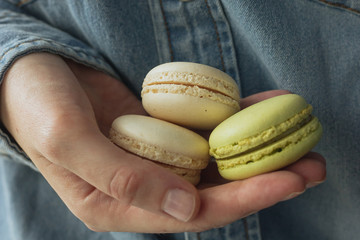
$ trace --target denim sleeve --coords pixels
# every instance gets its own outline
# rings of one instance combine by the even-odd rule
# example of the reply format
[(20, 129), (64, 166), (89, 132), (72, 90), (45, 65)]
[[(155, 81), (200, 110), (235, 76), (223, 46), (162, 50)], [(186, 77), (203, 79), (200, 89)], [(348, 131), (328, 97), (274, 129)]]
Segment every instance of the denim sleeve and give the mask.
[[(30, 53), (37, 52), (48, 52), (60, 55), (64, 57), (105, 72), (116, 77), (116, 74), (109, 64), (104, 59), (101, 55), (89, 46), (65, 32), (55, 28), (48, 24), (39, 20), (34, 16), (27, 15), (19, 8), (14, 5), (4, 1), (0, 1), (0, 85), (2, 82), (5, 74), (15, 60)], [(0, 158), (9, 160), (24, 164), (31, 167), (36, 170), (36, 168), (26, 154), (1, 124), (0, 127)]]

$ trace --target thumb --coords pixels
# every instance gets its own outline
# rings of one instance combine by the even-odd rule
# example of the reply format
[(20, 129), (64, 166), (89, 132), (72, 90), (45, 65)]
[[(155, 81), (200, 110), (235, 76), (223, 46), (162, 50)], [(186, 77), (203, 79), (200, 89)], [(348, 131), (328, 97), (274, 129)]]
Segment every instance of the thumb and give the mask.
[[(127, 152), (111, 143), (108, 139), (99, 132), (84, 131), (83, 134), (76, 133), (77, 137), (73, 139), (67, 138), (57, 148), (55, 143), (50, 144), (52, 150), (44, 152), (44, 157), (52, 162), (65, 168), (72, 172), (96, 188), (108, 195), (116, 199), (121, 203), (130, 206), (134, 206), (159, 214), (167, 214), (181, 221), (186, 222), (194, 218), (199, 209), (200, 201), (196, 188), (185, 180), (169, 171), (149, 161)], [(57, 149), (67, 149), (60, 152)]]

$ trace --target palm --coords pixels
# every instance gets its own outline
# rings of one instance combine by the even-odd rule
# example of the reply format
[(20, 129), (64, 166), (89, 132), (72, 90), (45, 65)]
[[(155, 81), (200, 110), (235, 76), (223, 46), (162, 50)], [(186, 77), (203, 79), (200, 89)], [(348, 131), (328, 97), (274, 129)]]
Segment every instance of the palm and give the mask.
[(102, 132), (107, 135), (112, 122), (118, 116), (126, 114), (146, 114), (139, 100), (119, 81), (106, 74), (84, 66), (69, 61), (68, 64), (76, 76), (86, 93), (92, 105), (99, 126)]

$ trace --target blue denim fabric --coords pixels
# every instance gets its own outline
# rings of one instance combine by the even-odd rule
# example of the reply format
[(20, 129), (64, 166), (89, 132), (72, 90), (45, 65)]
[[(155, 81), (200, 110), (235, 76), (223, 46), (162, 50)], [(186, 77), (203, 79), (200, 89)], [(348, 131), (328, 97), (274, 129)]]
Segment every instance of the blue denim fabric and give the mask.
[(239, 61), (240, 77), (244, 95), (261, 91), (265, 87), (285, 88), (302, 95), (312, 103), (316, 114), (324, 125), (324, 137), (316, 149), (326, 157), (328, 174), (326, 183), (314, 189), (308, 190), (304, 195), (261, 212), (260, 222), (263, 239), (358, 239), (360, 229), (356, 226), (360, 221), (360, 185), (356, 183), (360, 178), (360, 170), (359, 163), (360, 149), (357, 145), (360, 129), (360, 109), (360, 83), (359, 79), (360, 69), (360, 37), (360, 17), (359, 13), (360, 7), (358, 1), (339, 1), (334, 5), (329, 1), (262, 1), (242, 1), (236, 6), (223, 2), (224, 8), (230, 22)]
[(295, 0), (291, 1), (275, 0), (195, 0), (191, 1), (165, 0), (132, 1), (118, 0), (97, 1), (49, 0), (0, 0), (0, 81), (15, 59), (31, 52), (46, 51), (58, 54), (106, 72), (121, 79), (139, 96), (144, 75), (153, 67), (161, 63), (171, 61), (191, 61), (211, 65), (229, 73), (237, 82), (243, 96), (271, 89), (286, 89), (304, 96), (314, 107), (315, 113), (324, 125), (324, 136), (316, 149), (327, 158), (328, 177), (327, 182), (290, 201), (282, 203), (222, 228), (199, 233), (171, 234), (158, 235), (125, 233), (93, 233), (70, 213), (22, 151), (2, 127), (0, 134), (0, 169), (1, 173), (0, 198), (0, 231), (4, 239), (208, 239), (294, 240), (311, 239), (321, 240), (356, 239), (360, 234), (360, 230), (357, 226), (360, 221), (360, 187), (357, 183), (360, 177), (359, 151), (360, 87), (360, 27), (360, 3), (356, 0)]

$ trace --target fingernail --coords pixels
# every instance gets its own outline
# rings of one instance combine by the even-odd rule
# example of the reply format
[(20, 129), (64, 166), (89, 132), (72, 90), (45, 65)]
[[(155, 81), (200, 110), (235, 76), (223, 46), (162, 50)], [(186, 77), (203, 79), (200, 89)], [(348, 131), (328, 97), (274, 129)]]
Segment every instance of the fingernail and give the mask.
[(195, 210), (195, 197), (191, 194), (183, 190), (179, 189), (173, 189), (168, 191), (163, 202), (162, 209), (163, 211), (177, 219), (181, 221), (186, 222), (190, 220)]
[(324, 182), (325, 181), (318, 181), (314, 182), (309, 182), (306, 186), (307, 189), (310, 188), (314, 187)]
[(300, 195), (305, 192), (305, 190), (301, 192), (296, 192), (289, 194), (285, 199), (284, 197), (283, 201), (286, 201), (296, 197)]

